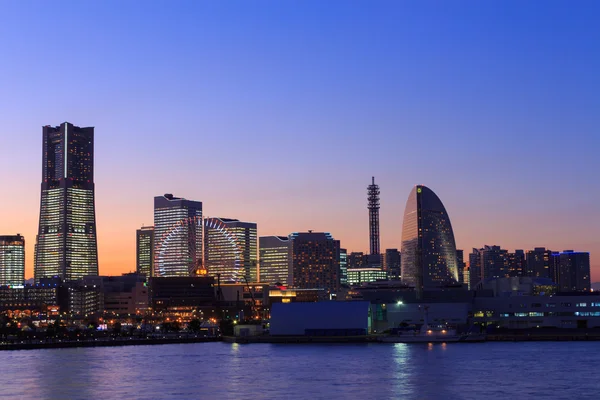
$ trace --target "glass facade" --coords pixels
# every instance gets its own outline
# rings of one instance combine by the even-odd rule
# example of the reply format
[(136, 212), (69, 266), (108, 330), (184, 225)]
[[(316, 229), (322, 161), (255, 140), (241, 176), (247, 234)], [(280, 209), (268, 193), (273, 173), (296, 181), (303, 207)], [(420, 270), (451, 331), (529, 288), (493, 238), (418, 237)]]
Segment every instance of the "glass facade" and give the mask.
[(25, 264), (25, 241), (23, 236), (19, 235), (10, 235), (8, 236), (0, 236), (0, 286), (21, 286), (24, 284)]
[(411, 192), (407, 201), (405, 210), (402, 233), (402, 258), (401, 273), (403, 282), (410, 286), (417, 287), (436, 287), (458, 283), (458, 276), (457, 257), (455, 241), (449, 217), (442, 203), (435, 193), (425, 186), (417, 185)]
[(153, 251), (154, 249), (154, 227), (143, 227), (136, 231), (136, 273), (143, 274), (148, 278), (153, 277), (154, 263)]
[(259, 273), (261, 282), (272, 284), (279, 283), (285, 285), (293, 285), (292, 262), (292, 242), (287, 236), (265, 236), (259, 238), (259, 252), (260, 266)]
[(340, 249), (340, 284), (343, 285), (347, 285), (348, 283), (348, 277), (347, 273), (348, 265), (348, 260), (347, 249)]
[(381, 268), (348, 268), (347, 273), (347, 280), (349, 285), (359, 285), (363, 283), (374, 282), (376, 281), (387, 280), (388, 276), (386, 272)]
[(76, 280), (88, 275), (98, 275), (97, 235), (95, 213), (95, 195), (93, 170), (94, 148), (94, 127), (81, 128), (66, 122), (57, 127), (43, 126), (43, 175), (42, 180), (39, 227), (34, 255), (34, 275), (36, 282), (45, 277), (57, 276), (66, 281)]
[(202, 251), (203, 247), (202, 236), (202, 202), (188, 200), (175, 197), (171, 194), (154, 197), (154, 277), (183, 277), (193, 275), (202, 265)]
[(259, 280), (257, 245), (257, 223), (243, 222), (235, 219), (217, 218), (206, 218), (205, 223), (205, 266), (209, 276), (216, 277), (218, 273), (222, 282), (245, 282), (243, 281), (255, 282)]

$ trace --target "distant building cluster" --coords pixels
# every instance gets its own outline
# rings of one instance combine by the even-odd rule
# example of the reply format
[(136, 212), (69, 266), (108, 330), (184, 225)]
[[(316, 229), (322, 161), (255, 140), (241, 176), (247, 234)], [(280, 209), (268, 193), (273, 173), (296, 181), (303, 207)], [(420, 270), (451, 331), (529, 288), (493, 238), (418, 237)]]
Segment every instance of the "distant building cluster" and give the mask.
[(487, 245), (480, 249), (474, 248), (469, 257), (470, 262), (467, 281), (470, 287), (474, 288), (479, 284), (493, 279), (515, 277), (526, 277), (545, 278), (550, 280), (557, 285), (558, 290), (562, 292), (583, 292), (590, 291), (590, 258), (588, 252), (576, 252), (572, 250), (565, 250), (561, 252), (555, 252), (542, 247), (527, 251), (517, 250), (511, 253), (497, 245), (489, 246)]
[(274, 236), (258, 236), (258, 224), (231, 218), (205, 216), (202, 203), (169, 194), (154, 197), (154, 225), (140, 227), (136, 233), (136, 272), (118, 277), (99, 276), (95, 206), (94, 167), (94, 128), (81, 128), (66, 122), (57, 127), (43, 126), (43, 160), (39, 227), (34, 249), (34, 284), (25, 285), (25, 238), (19, 234), (0, 236), (0, 310), (17, 308), (58, 309), (81, 315), (100, 313), (129, 314), (155, 312), (189, 316), (200, 311), (204, 315), (240, 318), (240, 312), (252, 316), (265, 315), (269, 303), (280, 302), (364, 298), (386, 287), (404, 291), (406, 300), (420, 301), (436, 290), (465, 293), (472, 291), (515, 293), (528, 285), (530, 294), (578, 292), (590, 292), (590, 253), (568, 250), (557, 252), (542, 248), (509, 252), (496, 245), (474, 248), (466, 261), (463, 250), (457, 249), (450, 217), (439, 197), (428, 187), (419, 184), (410, 191), (404, 212), (400, 248), (380, 249), (380, 190), (373, 177), (367, 188), (367, 203), (369, 230), (369, 253), (349, 251), (329, 232), (297, 232)]

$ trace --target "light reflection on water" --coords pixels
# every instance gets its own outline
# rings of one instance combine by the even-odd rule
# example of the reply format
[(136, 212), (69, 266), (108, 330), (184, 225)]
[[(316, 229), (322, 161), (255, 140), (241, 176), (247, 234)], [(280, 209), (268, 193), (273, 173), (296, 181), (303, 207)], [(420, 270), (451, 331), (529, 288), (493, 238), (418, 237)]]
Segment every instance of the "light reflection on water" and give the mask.
[(565, 343), (394, 344), (348, 345), (280, 345), (272, 344), (244, 345), (217, 343), (102, 348), (58, 349), (0, 352), (0, 397), (27, 399), (129, 398), (133, 399), (248, 398), (323, 399), (328, 398), (397, 399), (501, 399), (505, 398), (596, 399), (600, 390), (598, 378), (600, 343), (569, 342)]

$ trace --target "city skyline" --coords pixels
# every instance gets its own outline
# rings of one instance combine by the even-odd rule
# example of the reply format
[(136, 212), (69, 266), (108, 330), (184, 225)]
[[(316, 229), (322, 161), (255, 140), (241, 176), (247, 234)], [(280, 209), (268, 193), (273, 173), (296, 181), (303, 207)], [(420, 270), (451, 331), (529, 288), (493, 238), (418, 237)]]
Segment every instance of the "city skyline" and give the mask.
[[(150, 5), (146, 8), (120, 4), (118, 15), (96, 4), (3, 5), (2, 37), (19, 37), (19, 47), (1, 40), (3, 92), (12, 94), (0, 100), (5, 130), (0, 162), (3, 173), (0, 184), (12, 194), (0, 197), (0, 234), (25, 236), (26, 278), (33, 277), (33, 256), (39, 209), (40, 126), (68, 121), (80, 126), (95, 126), (95, 161), (96, 211), (100, 275), (112, 275), (135, 270), (135, 230), (152, 224), (152, 198), (160, 193), (173, 193), (203, 202), (205, 216), (223, 215), (257, 223), (260, 237), (309, 230), (330, 232), (348, 252), (369, 250), (368, 216), (363, 189), (373, 175), (381, 189), (380, 231), (381, 249), (400, 248), (403, 206), (410, 189), (420, 182), (435, 189), (450, 214), (458, 248), (466, 251), (493, 243), (509, 250), (543, 247), (556, 251), (568, 249), (591, 252), (592, 281), (600, 279), (600, 189), (594, 171), (600, 170), (598, 126), (600, 56), (595, 50), (599, 38), (592, 12), (550, 1), (543, 9), (528, 5), (518, 6), (522, 19), (513, 19), (516, 3), (495, 6), (473, 3), (469, 13), (445, 8), (428, 11), (418, 5), (351, 5), (341, 15), (335, 6), (306, 2), (303, 12), (284, 4), (265, 15), (247, 4), (234, 11), (221, 6), (186, 3), (180, 8)], [(46, 29), (47, 20), (70, 19), (70, 25)], [(77, 58), (55, 57), (66, 49)], [(40, 69), (39, 59), (55, 60)], [(22, 21), (28, 21), (28, 31), (20, 29)]]
[[(134, 237), (133, 260), (133, 265), (128, 269), (125, 267), (114, 272), (104, 273), (100, 271), (99, 275), (117, 275), (122, 273), (135, 272), (137, 261), (136, 257), (137, 249), (137, 241)], [(363, 251), (365, 255), (369, 253), (368, 249), (370, 248), (370, 229), (368, 229), (369, 222), (369, 218), (367, 217), (363, 225), (363, 229), (367, 238), (365, 242), (360, 244), (363, 248), (353, 249), (348, 252), (359, 251)], [(29, 269), (26, 261), (26, 266), (25, 279), (33, 278), (33, 265)], [(563, 246), (565, 248), (552, 248), (548, 247), (548, 249), (554, 252), (562, 252), (568, 248)], [(541, 246), (534, 246), (530, 248), (520, 246), (522, 247), (515, 247), (513, 250), (521, 249), (527, 251)], [(583, 249), (575, 249), (578, 251), (584, 251), (592, 253), (589, 249), (581, 248)], [(382, 251), (393, 248), (391, 247), (381, 246)], [(258, 236), (268, 236), (270, 235), (265, 235), (258, 229)], [(286, 233), (286, 235), (291, 235), (294, 231), (302, 231), (297, 229)], [(136, 231), (140, 230), (139, 225), (133, 230)], [(401, 247), (402, 240), (400, 240), (397, 247)], [(594, 268), (592, 263), (592, 276), (594, 276)], [(342, 242), (341, 240), (342, 245), (346, 246), (348, 242)], [(596, 268), (599, 270), (595, 273), (600, 275), (600, 268)], [(334, 232), (331, 230), (323, 229), (326, 232)], [(31, 269), (31, 276), (28, 275), (28, 270)], [(413, 192), (419, 185), (414, 185)], [(365, 213), (368, 213), (368, 208), (365, 208)], [(204, 216), (204, 218), (215, 218), (208, 216)], [(459, 245), (455, 245), (457, 249), (461, 248)], [(27, 255), (27, 248), (24, 253)], [(148, 225), (146, 227), (152, 227), (154, 226)], [(362, 249), (367, 247), (367, 251)], [(593, 255), (591, 255), (590, 259), (593, 259)], [(100, 267), (103, 265), (99, 262)], [(595, 281), (593, 277), (591, 281)], [(181, 198), (183, 199), (187, 201), (186, 198)], [(307, 231), (313, 229), (306, 229)], [(395, 243), (391, 243), (392, 246)], [(502, 246), (508, 248), (508, 246)]]

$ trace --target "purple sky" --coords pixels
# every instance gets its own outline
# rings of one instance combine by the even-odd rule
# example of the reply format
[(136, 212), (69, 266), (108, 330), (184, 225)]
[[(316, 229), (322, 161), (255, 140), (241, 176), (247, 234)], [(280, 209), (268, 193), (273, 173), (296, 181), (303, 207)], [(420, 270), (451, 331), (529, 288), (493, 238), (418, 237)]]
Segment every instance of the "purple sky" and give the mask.
[(205, 215), (257, 221), (260, 236), (312, 229), (330, 231), (350, 251), (368, 251), (366, 188), (374, 174), (382, 192), (382, 248), (399, 247), (405, 201), (414, 184), (424, 184), (436, 192), (450, 213), (459, 249), (497, 244), (509, 249), (545, 246), (555, 250), (571, 249), (592, 252), (593, 279), (600, 279), (600, 157), (600, 24), (600, 3), (594, 1), (566, 2), (477, 1), (427, 2), (278, 1), (228, 2), (43, 2), (0, 2), (0, 113), (3, 126), (0, 153), (0, 234), (24, 233), (27, 243), (27, 277), (32, 275), (33, 247), (37, 226), (41, 172), (41, 125), (69, 122), (96, 127), (96, 189), (101, 274), (114, 274), (135, 269), (135, 228), (152, 224), (152, 198), (165, 192), (204, 202)]

